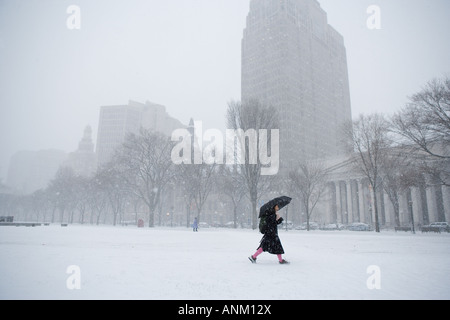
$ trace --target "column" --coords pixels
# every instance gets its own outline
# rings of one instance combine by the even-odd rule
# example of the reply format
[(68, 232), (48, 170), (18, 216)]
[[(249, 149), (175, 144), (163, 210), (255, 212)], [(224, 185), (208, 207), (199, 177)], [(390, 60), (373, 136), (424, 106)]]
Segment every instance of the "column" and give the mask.
[(446, 222), (450, 222), (450, 187), (444, 186), (442, 188), (443, 197), (443, 201), (445, 213)]
[(435, 198), (437, 215), (437, 221), (441, 222), (445, 221), (445, 210), (443, 198), (443, 186), (439, 184), (434, 187), (435, 194)]
[(347, 224), (348, 222), (348, 205), (347, 198), (348, 198), (346, 182), (344, 181), (340, 181), (339, 184), (340, 195), (341, 213), (341, 223), (343, 224)]
[(421, 199), (420, 189), (415, 187), (411, 189), (412, 208), (414, 217), (415, 225), (417, 227), (421, 225), (423, 225), (423, 217), (421, 213), (421, 206), (422, 208)]
[(336, 211), (337, 213), (337, 202), (336, 191), (336, 187), (334, 182), (330, 182), (328, 185), (328, 188), (330, 196), (330, 206), (329, 204), (330, 212), (328, 222), (333, 223), (335, 223), (337, 220)]
[(393, 227), (391, 228), (395, 227), (395, 214), (394, 209), (389, 197), (386, 192), (385, 194), (383, 191), (384, 202), (385, 206), (386, 226)]
[(342, 223), (342, 203), (341, 192), (340, 181), (337, 181), (335, 184), (336, 196), (336, 212), (337, 216), (335, 221), (334, 222), (338, 223)]
[(367, 212), (367, 205), (365, 199), (365, 191), (364, 184), (363, 180), (359, 180), (358, 183), (359, 196), (360, 222), (364, 222), (365, 223), (367, 219), (366, 220)]
[(352, 222), (358, 222), (360, 221), (359, 206), (359, 198), (358, 181), (356, 180), (352, 180), (351, 186), (352, 192), (352, 212), (353, 214), (351, 223)]
[(407, 191), (403, 192), (405, 193), (399, 194), (399, 214), (400, 226), (409, 226), (410, 224), (409, 210), (408, 206), (408, 202), (406, 194)]
[(437, 214), (435, 196), (434, 188), (433, 186), (426, 188), (426, 196), (428, 207), (428, 211), (430, 223), (435, 222), (437, 222)]
[(421, 217), (420, 221), (422, 222), (422, 225), (428, 225), (430, 222), (429, 211), (428, 207), (427, 194), (425, 183), (418, 188), (420, 196), (420, 210), (419, 212)]
[(347, 195), (347, 211), (348, 209), (347, 215), (347, 219), (346, 223), (348, 224), (353, 222), (353, 191), (352, 193), (353, 189), (352, 184), (353, 180), (348, 180), (346, 181)]

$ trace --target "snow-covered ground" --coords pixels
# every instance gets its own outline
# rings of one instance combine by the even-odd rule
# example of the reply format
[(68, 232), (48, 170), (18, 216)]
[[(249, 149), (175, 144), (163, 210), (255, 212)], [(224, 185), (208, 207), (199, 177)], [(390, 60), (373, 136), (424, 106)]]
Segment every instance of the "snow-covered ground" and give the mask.
[(0, 227), (0, 299), (121, 299), (196, 300), (246, 300), (339, 299), (450, 299), (450, 234), (418, 234), (386, 232), (379, 234), (371, 232), (327, 231), (280, 231), (280, 237), (291, 265), (279, 265), (275, 256), (265, 253), (260, 256), (256, 265), (251, 264), (247, 257), (254, 253), (262, 236), (255, 230), (202, 229), (197, 234), (188, 229), (139, 229), (134, 227), (54, 226), (37, 227)]

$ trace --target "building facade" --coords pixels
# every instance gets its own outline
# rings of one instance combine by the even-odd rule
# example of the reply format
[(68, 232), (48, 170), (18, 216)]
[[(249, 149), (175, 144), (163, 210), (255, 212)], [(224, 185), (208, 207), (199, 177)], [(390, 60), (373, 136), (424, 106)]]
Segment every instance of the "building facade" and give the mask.
[(22, 194), (30, 194), (40, 189), (45, 189), (53, 178), (60, 167), (67, 159), (67, 155), (64, 151), (52, 149), (50, 150), (28, 151), (21, 151), (14, 154), (11, 158), (6, 185), (12, 189), (15, 193)]
[[(321, 225), (338, 223), (346, 225), (357, 222), (365, 223), (375, 227), (374, 194), (367, 178), (363, 175), (356, 172), (350, 158), (341, 157), (329, 162), (327, 166), (329, 175), (326, 191), (320, 202), (312, 219)], [(416, 228), (435, 222), (441, 222), (450, 221), (450, 188), (435, 182), (429, 177), (424, 175), (424, 184), (399, 193), (399, 213), (397, 218), (393, 204), (387, 192), (381, 186), (377, 192), (377, 203), (380, 228), (393, 228), (399, 226), (411, 226), (413, 222)]]
[(77, 150), (69, 154), (67, 160), (63, 165), (72, 168), (75, 174), (86, 177), (90, 177), (95, 174), (97, 168), (96, 163), (96, 156), (94, 150), (94, 144), (92, 138), (92, 128), (89, 126), (87, 126), (84, 131), (83, 136), (80, 142)]
[(97, 145), (96, 149), (98, 166), (103, 165), (110, 161), (116, 148), (124, 142), (127, 134), (130, 133), (138, 134), (141, 127), (147, 129), (157, 131), (170, 136), (173, 130), (187, 127), (179, 121), (169, 116), (164, 106), (152, 103), (147, 101), (145, 104), (133, 101), (129, 101), (128, 105), (108, 106), (101, 106), (97, 139)]
[(346, 53), (343, 37), (327, 23), (327, 15), (316, 0), (252, 0), (242, 43), (242, 102), (257, 99), (263, 104), (273, 106), (279, 110), (280, 130), (280, 164), (282, 170), (292, 167), (300, 160), (333, 157), (345, 152), (341, 137), (341, 126), (347, 121), (351, 121), (351, 108)]

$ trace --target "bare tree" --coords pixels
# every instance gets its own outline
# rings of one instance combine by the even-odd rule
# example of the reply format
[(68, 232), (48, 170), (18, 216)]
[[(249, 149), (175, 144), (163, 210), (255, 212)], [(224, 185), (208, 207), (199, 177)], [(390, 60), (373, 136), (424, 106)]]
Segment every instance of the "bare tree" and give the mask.
[(405, 194), (410, 188), (422, 186), (424, 182), (423, 173), (416, 164), (415, 160), (411, 156), (408, 149), (397, 147), (385, 152), (383, 156), (380, 172), (381, 179), (383, 188), (391, 202), (394, 210), (395, 225), (400, 228), (400, 195)]
[(186, 181), (180, 181), (181, 178), (181, 174), (176, 180), (180, 182), (181, 184), (181, 189), (183, 190), (184, 200), (184, 204), (186, 207), (186, 226), (188, 229), (191, 225), (191, 212), (193, 207), (194, 201), (194, 192), (191, 187), (190, 189), (188, 182), (187, 184)]
[(78, 211), (79, 215), (79, 220), (80, 224), (84, 224), (85, 215), (88, 208), (88, 200), (90, 196), (91, 192), (90, 187), (90, 179), (86, 177), (82, 176), (75, 176), (73, 182), (73, 194), (75, 202), (75, 207)]
[(398, 113), (392, 117), (393, 129), (397, 133), (406, 139), (414, 148), (416, 152), (420, 151), (426, 155), (423, 163), (430, 174), (436, 178), (443, 185), (450, 186), (450, 77), (440, 79), (435, 79), (427, 83), (425, 87), (419, 92), (410, 97), (410, 102)]
[(101, 215), (106, 211), (108, 204), (108, 196), (106, 191), (104, 175), (102, 169), (96, 173), (96, 175), (89, 180), (89, 184), (88, 191), (89, 189), (89, 194), (86, 200), (91, 212), (90, 223), (93, 224), (95, 219), (95, 224), (98, 225), (100, 220)]
[(12, 213), (14, 209), (14, 199), (17, 195), (12, 194), (11, 190), (9, 190), (4, 184), (3, 186), (0, 182), (0, 215), (5, 216), (11, 215), (11, 211)]
[[(262, 167), (264, 167), (260, 161), (251, 161), (255, 155), (250, 154), (252, 140), (246, 136), (250, 129), (256, 132), (262, 129), (265, 130), (279, 129), (279, 123), (277, 110), (273, 107), (265, 106), (256, 100), (251, 100), (243, 103), (239, 102), (230, 102), (227, 111), (227, 125), (229, 129), (237, 130), (239, 137), (236, 149), (240, 150), (244, 157), (239, 159), (239, 170), (237, 171), (242, 177), (245, 184), (248, 197), (252, 205), (252, 228), (257, 229), (257, 204), (259, 197), (267, 191), (274, 176), (265, 176), (261, 174)], [(257, 143), (257, 147), (252, 149), (260, 151), (261, 144)], [(271, 144), (270, 137), (267, 142)]]
[(325, 168), (320, 162), (315, 161), (305, 161), (299, 163), (296, 168), (292, 169), (289, 173), (289, 180), (293, 188), (298, 195), (305, 214), (307, 219), (307, 230), (310, 231), (309, 222), (315, 208), (326, 188), (326, 184), (327, 176)]
[(54, 179), (50, 181), (48, 189), (52, 196), (53, 201), (55, 206), (58, 210), (60, 215), (59, 220), (61, 223), (64, 222), (64, 216), (65, 212), (69, 212), (68, 222), (73, 221), (73, 213), (75, 209), (75, 205), (73, 188), (75, 176), (73, 169), (66, 167), (61, 167), (57, 172)]
[(238, 208), (245, 194), (244, 180), (242, 180), (242, 176), (238, 174), (236, 166), (223, 166), (219, 174), (218, 185), (218, 191), (222, 193), (227, 196), (230, 200), (233, 206), (233, 216), (234, 228), (237, 228), (237, 219), (238, 221), (237, 212)]
[[(125, 209), (126, 204), (129, 197), (129, 193), (125, 182), (123, 178), (123, 174), (117, 167), (116, 163), (110, 162), (101, 168), (97, 175), (100, 179), (102, 183), (102, 190), (105, 194), (107, 198), (108, 202), (108, 207), (111, 211), (113, 220), (112, 222), (114, 226), (117, 224)], [(104, 218), (106, 219), (106, 215)]]
[(31, 196), (32, 209), (36, 216), (36, 221), (39, 221), (41, 218), (41, 213), (42, 215), (42, 222), (46, 222), (46, 216), (51, 206), (51, 204), (48, 197), (48, 193), (46, 189), (39, 189), (32, 193)]
[(349, 142), (353, 143), (353, 149), (356, 153), (354, 159), (355, 169), (360, 171), (368, 179), (371, 189), (375, 219), (375, 228), (376, 232), (380, 232), (380, 227), (378, 207), (378, 192), (382, 186), (380, 177), (384, 154), (391, 146), (391, 141), (389, 137), (389, 126), (388, 122), (382, 114), (372, 114), (367, 116), (362, 115), (356, 120), (349, 124), (345, 128), (345, 132)]
[[(197, 211), (197, 221), (200, 222), (203, 207), (209, 196), (213, 188), (215, 181), (215, 171), (218, 165), (214, 164), (183, 164), (178, 167), (179, 171), (179, 174), (177, 179), (182, 186), (187, 196), (186, 200), (194, 204)], [(190, 214), (190, 207), (189, 209), (188, 208)], [(189, 217), (188, 222), (189, 224)]]
[(128, 135), (125, 142), (116, 154), (116, 164), (117, 168), (121, 173), (122, 178), (128, 187), (128, 191), (140, 199), (147, 205), (149, 217), (149, 227), (154, 227), (154, 216), (161, 198), (162, 192), (173, 176), (173, 163), (171, 160), (171, 155), (172, 143), (169, 138), (162, 134), (141, 128), (139, 135), (131, 134)]

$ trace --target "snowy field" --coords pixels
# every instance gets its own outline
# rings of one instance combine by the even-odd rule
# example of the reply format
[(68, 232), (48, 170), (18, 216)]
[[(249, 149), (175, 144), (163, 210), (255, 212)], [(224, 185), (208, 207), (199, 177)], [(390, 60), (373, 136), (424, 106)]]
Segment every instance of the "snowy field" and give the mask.
[(175, 300), (262, 300), (335, 299), (394, 299), (407, 300), (450, 299), (450, 234), (418, 234), (386, 232), (378, 234), (372, 232), (330, 231), (280, 231), (280, 237), (286, 252), (285, 258), (290, 261), (291, 265), (279, 265), (275, 256), (263, 253), (255, 266), (246, 257), (253, 254), (259, 243), (261, 236), (256, 230), (201, 229), (197, 234), (188, 229), (140, 229), (133, 227), (53, 226), (37, 227), (0, 227), (0, 299), (142, 299)]

